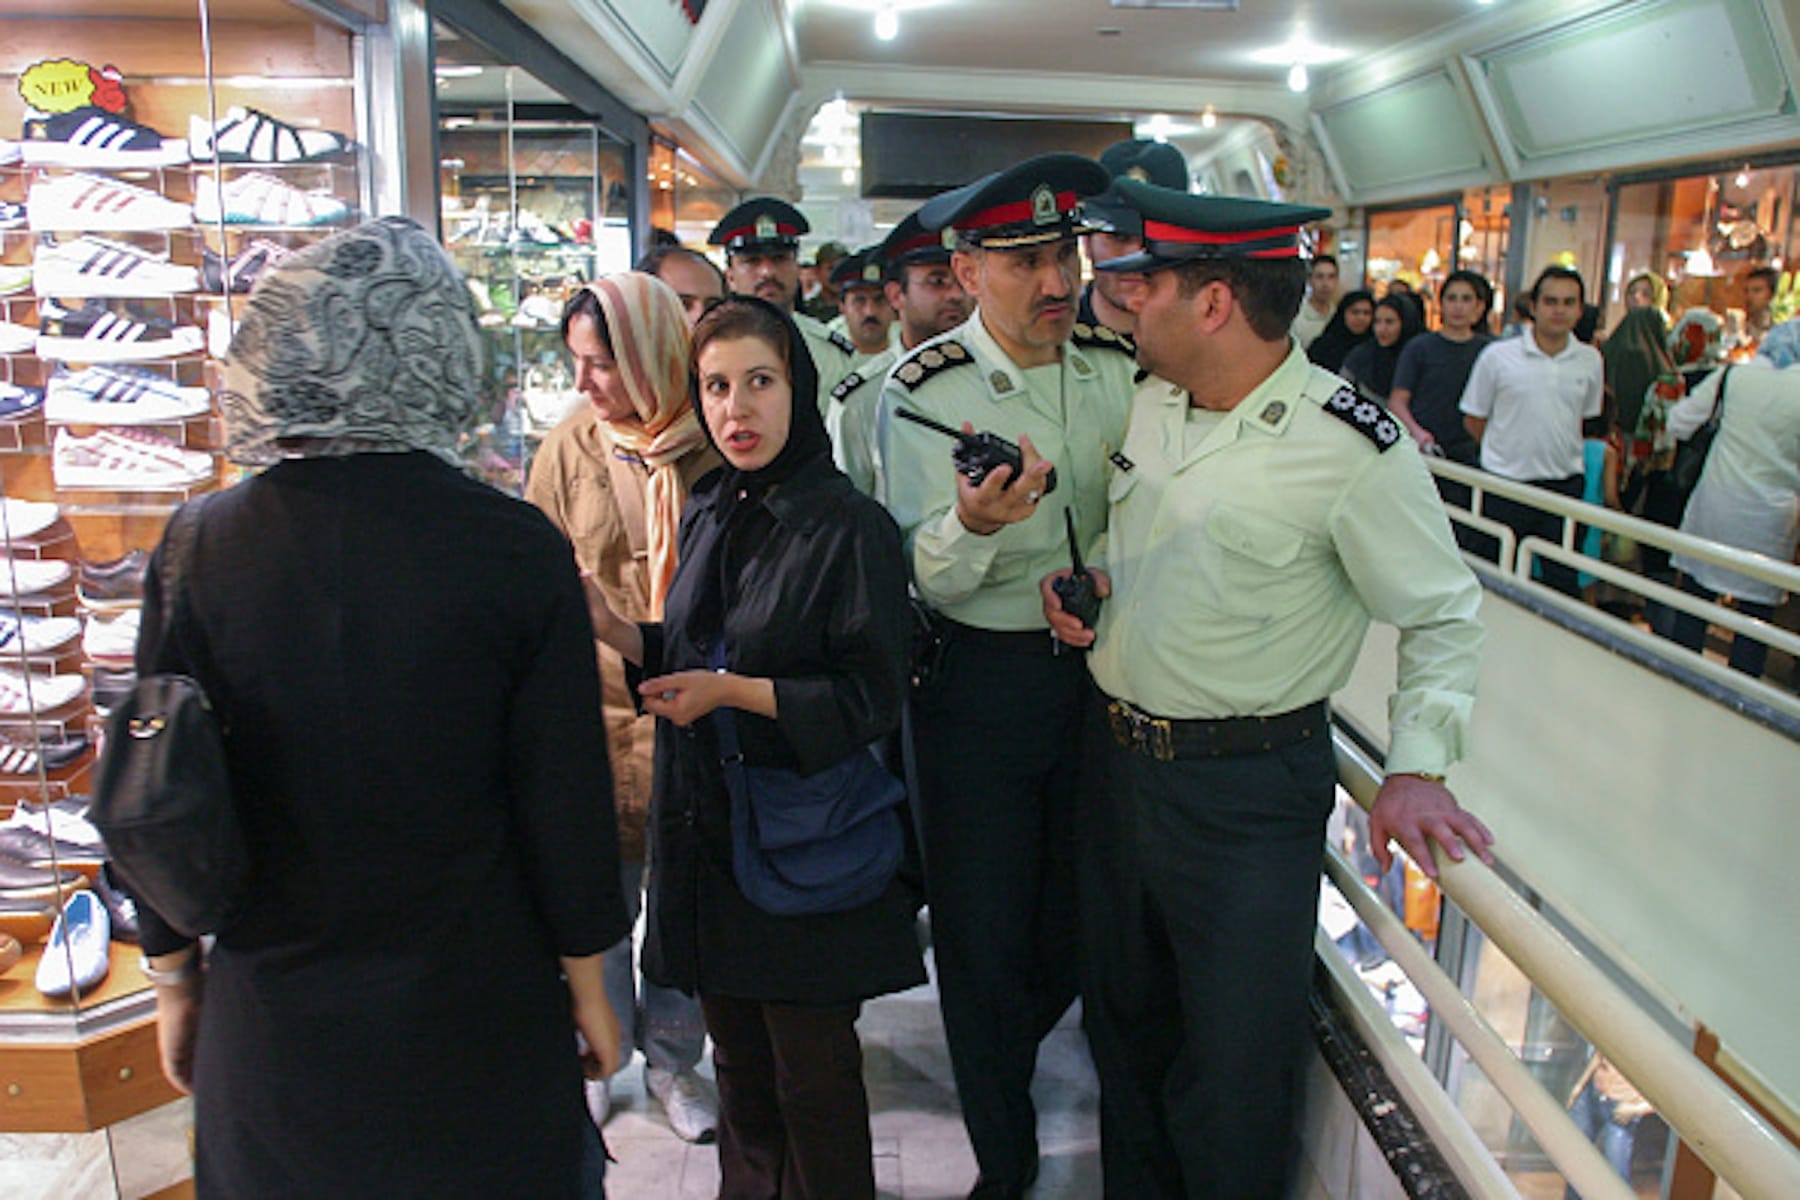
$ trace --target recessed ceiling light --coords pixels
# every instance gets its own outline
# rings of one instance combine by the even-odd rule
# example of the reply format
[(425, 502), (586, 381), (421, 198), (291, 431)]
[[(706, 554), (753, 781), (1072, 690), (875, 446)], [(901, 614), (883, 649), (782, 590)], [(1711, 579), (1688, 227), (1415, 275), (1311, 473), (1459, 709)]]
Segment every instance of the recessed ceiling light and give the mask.
[(899, 17), (897, 12), (893, 7), (883, 9), (876, 14), (874, 22), (874, 33), (877, 38), (884, 41), (891, 41), (897, 37), (899, 30)]
[(435, 76), (440, 79), (463, 78), (478, 76), (482, 73), (483, 68), (479, 65), (465, 64), (444, 64), (435, 66), (434, 71)]
[(1287, 84), (1290, 90), (1296, 92), (1305, 92), (1309, 85), (1309, 81), (1307, 69), (1304, 63), (1296, 62), (1291, 67), (1287, 76)]
[(1205, 109), (1202, 115), (1201, 120), (1202, 127), (1209, 130), (1215, 128), (1218, 122), (1218, 117), (1213, 105), (1208, 105)]
[(1095, 28), (1096, 35), (1103, 37), (1116, 37), (1121, 35), (1123, 31), (1120, 27), (1105, 26)]

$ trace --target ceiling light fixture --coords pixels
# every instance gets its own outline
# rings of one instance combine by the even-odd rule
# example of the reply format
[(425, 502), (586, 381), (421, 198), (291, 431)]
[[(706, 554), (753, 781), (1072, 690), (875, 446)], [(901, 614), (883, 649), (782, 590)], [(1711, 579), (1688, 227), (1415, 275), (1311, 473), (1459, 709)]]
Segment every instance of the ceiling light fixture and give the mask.
[(1287, 85), (1292, 92), (1304, 92), (1308, 89), (1309, 81), (1307, 69), (1305, 63), (1297, 62), (1291, 66), (1287, 76)]
[(897, 36), (899, 31), (899, 14), (893, 7), (888, 7), (881, 10), (876, 14), (874, 22), (874, 33), (879, 40), (886, 41), (894, 40)]
[(1216, 128), (1218, 121), (1217, 113), (1212, 105), (1208, 105), (1203, 112), (1201, 119), (1202, 127), (1209, 130)]

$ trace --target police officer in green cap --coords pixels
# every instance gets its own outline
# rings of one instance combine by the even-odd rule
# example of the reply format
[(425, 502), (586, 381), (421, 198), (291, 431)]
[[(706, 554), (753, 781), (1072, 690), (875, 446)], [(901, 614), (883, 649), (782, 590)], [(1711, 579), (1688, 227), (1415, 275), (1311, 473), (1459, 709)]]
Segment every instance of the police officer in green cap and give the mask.
[(832, 436), (840, 467), (864, 493), (880, 499), (886, 495), (880, 479), (879, 421), (884, 419), (879, 403), (887, 374), (900, 356), (964, 323), (972, 306), (950, 266), (951, 250), (942, 234), (924, 230), (915, 211), (902, 220), (873, 253), (883, 265), (885, 295), (896, 316), (889, 350), (860, 364), (830, 392), (835, 403), (827, 409), (828, 428), (834, 415), (839, 419)]
[(810, 231), (810, 224), (794, 206), (774, 197), (756, 197), (740, 203), (720, 220), (709, 235), (709, 243), (725, 249), (727, 285), (732, 293), (759, 296), (792, 315), (818, 370), (820, 385), (817, 398), (822, 412), (830, 390), (848, 372), (859, 355), (848, 338), (830, 333), (820, 321), (795, 310), (799, 295), (799, 236)]
[[(919, 213), (925, 231), (954, 230), (953, 271), (978, 308), (968, 322), (901, 358), (884, 385), (881, 447), (887, 505), (906, 538), (915, 585), (946, 645), (934, 678), (912, 696), (913, 748), (941, 1002), (961, 1107), (981, 1173), (974, 1196), (1021, 1196), (1038, 1172), (1036, 1118), (1029, 1092), (1039, 1043), (1076, 995), (1074, 871), (1079, 719), (1090, 687), (1082, 655), (1057, 651), (1038, 598), (1037, 580), (1069, 557), (1062, 514), (1069, 508), (1082, 535), (1090, 537), (1104, 517), (1107, 461), (1122, 439), (1135, 368), (1126, 341), (1103, 329), (1077, 337), (1079, 200), (1106, 188), (1108, 176), (1091, 158), (1055, 153), (1035, 158), (929, 201)], [(950, 438), (898, 417), (909, 409), (950, 427), (993, 432), (1019, 444), (1023, 470), (1000, 467), (977, 486), (952, 468)]]
[(890, 331), (895, 315), (886, 297), (884, 267), (878, 245), (866, 247), (840, 259), (831, 271), (831, 282), (837, 297), (837, 314), (826, 324), (829, 330), (842, 333), (853, 343), (860, 358), (866, 360), (887, 351), (891, 346)]
[(1089, 661), (1099, 693), (1088, 729), (1109, 748), (1082, 860), (1084, 1015), (1102, 1085), (1102, 1148), (1107, 1197), (1224, 1197), (1275, 1200), (1285, 1194), (1292, 1166), (1322, 849), (1337, 777), (1326, 700), (1348, 679), (1372, 619), (1400, 630), (1385, 779), (1371, 813), (1372, 842), (1385, 869), (1391, 836), (1431, 875), (1430, 839), (1452, 858), (1488, 854), (1489, 831), (1445, 789), (1444, 774), (1462, 752), (1479, 665), (1481, 588), (1460, 558), (1434, 488), (1415, 446), (1391, 417), (1305, 357), (1288, 332), (1305, 287), (1300, 230), (1327, 210), (1243, 199), (1194, 196), (1122, 179), (1117, 192), (1143, 215), (1144, 251), (1099, 267), (1143, 276), (1135, 302), (1139, 360), (1168, 384), (1138, 395), (1110, 484), (1104, 567), (1111, 586), (1095, 632), (1080, 627), (1044, 580), (1045, 615), (1069, 643), (1093, 646)]
[[(1129, 178), (1184, 192), (1188, 190), (1189, 179), (1185, 158), (1175, 146), (1149, 139), (1133, 138), (1113, 144), (1102, 153), (1098, 161), (1114, 179)], [(1082, 203), (1082, 216), (1090, 231), (1082, 239), (1090, 264), (1139, 252), (1143, 244), (1141, 215), (1110, 190)], [(1082, 294), (1079, 322), (1090, 327), (1103, 325), (1119, 333), (1132, 334), (1136, 320), (1130, 310), (1131, 295), (1137, 285), (1136, 276), (1098, 271)]]

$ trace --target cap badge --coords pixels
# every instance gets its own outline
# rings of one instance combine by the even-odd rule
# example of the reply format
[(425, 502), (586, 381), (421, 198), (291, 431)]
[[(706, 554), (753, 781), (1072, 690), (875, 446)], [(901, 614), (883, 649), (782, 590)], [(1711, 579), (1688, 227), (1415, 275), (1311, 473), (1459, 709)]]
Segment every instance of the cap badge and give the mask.
[(957, 234), (954, 226), (947, 226), (941, 231), (940, 240), (944, 250), (955, 250), (957, 242)]
[(1127, 177), (1142, 182), (1147, 183), (1151, 183), (1151, 178), (1147, 170), (1140, 165), (1134, 165), (1126, 170), (1123, 174)]
[(1055, 224), (1060, 217), (1055, 194), (1048, 184), (1040, 184), (1031, 194), (1032, 219), (1035, 225)]
[(1287, 407), (1284, 402), (1277, 400), (1268, 403), (1261, 412), (1259, 418), (1262, 422), (1272, 425), (1279, 423), (1287, 411)]
[(996, 393), (1005, 394), (1014, 389), (1014, 383), (1004, 370), (995, 369), (990, 375), (990, 384)]
[(756, 217), (754, 224), (755, 236), (760, 240), (768, 240), (777, 237), (778, 233), (777, 222), (772, 215), (765, 213)]
[(861, 277), (865, 282), (878, 282), (881, 280), (882, 272), (880, 267), (872, 262), (863, 266)]

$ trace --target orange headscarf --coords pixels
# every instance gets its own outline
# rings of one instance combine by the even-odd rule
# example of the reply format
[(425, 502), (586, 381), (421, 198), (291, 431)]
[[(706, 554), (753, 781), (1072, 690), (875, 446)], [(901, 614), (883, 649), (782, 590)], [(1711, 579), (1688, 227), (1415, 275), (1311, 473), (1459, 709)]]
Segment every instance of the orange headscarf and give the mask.
[(603, 422), (616, 445), (640, 458), (649, 470), (646, 511), (651, 618), (661, 620), (665, 596), (675, 571), (680, 514), (688, 492), (677, 463), (683, 456), (708, 444), (688, 397), (689, 330), (678, 295), (658, 278), (631, 271), (609, 276), (587, 286), (600, 303), (614, 357), (634, 408), (634, 417)]

